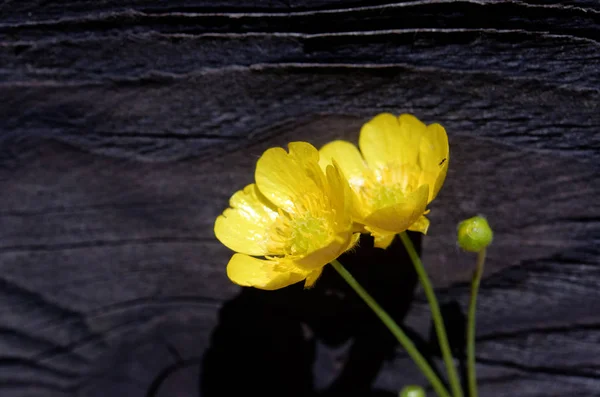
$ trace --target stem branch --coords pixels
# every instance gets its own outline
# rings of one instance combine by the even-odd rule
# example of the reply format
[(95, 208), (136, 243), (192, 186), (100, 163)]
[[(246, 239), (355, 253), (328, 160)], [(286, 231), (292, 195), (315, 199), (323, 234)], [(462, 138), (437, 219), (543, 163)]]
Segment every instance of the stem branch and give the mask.
[(434, 390), (439, 397), (451, 397), (441, 381), (407, 335), (387, 313), (368, 293), (348, 271), (343, 266), (339, 261), (335, 260), (330, 263), (341, 276), (354, 290), (374, 312), (397, 339), (405, 350), (413, 360), (431, 384)]
[(478, 253), (476, 268), (473, 275), (471, 286), (471, 293), (468, 312), (467, 337), (467, 359), (468, 375), (469, 397), (477, 397), (477, 386), (475, 362), (475, 339), (476, 317), (476, 312), (477, 296), (484, 267), (486, 252), (485, 248)]
[(410, 238), (406, 232), (399, 233), (399, 235), (412, 261), (422, 286), (430, 307), (433, 321), (442, 355), (446, 368), (452, 393), (454, 397), (463, 397), (462, 390), (449, 345), (445, 327), (437, 299), (434, 292), (432, 285), (428, 277), (424, 267), (414, 247)]

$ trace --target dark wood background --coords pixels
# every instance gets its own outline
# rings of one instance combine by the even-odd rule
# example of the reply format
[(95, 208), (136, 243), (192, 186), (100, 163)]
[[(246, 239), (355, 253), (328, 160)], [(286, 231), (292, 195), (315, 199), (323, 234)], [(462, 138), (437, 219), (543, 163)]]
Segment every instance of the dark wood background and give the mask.
[[(447, 183), (432, 206), (430, 235), (423, 239), (423, 257), (443, 300), (466, 304), (473, 257), (458, 251), (454, 243), (455, 223), (478, 212), (486, 215), (496, 232), (480, 297), (477, 356), (482, 396), (600, 396), (600, 5), (597, 0), (454, 1), (424, 0), (405, 2), (345, 0), (220, 1), (3, 0), (0, 9), (0, 397), (131, 396), (197, 397), (203, 354), (219, 319), (219, 307), (240, 292), (224, 275), (230, 252), (213, 238), (213, 219), (226, 207), (229, 196), (251, 180), (256, 159), (268, 147), (306, 139), (318, 146), (334, 138), (356, 140), (360, 125), (378, 112), (410, 112), (427, 122), (442, 122), (449, 134), (452, 154)], [(400, 348), (377, 376), (373, 387), (393, 391), (408, 383), (425, 383)], [(317, 386), (327, 384), (339, 371), (335, 359), (345, 351), (318, 348), (315, 376)], [(426, 336), (430, 318), (419, 290), (405, 323)]]

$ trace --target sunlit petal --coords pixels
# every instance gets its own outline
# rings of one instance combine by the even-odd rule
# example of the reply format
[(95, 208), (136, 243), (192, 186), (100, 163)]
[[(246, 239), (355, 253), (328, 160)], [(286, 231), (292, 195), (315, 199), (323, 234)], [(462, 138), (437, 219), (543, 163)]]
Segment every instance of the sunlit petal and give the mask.
[(391, 164), (416, 164), (419, 153), (420, 142), (422, 138), (423, 134), (426, 130), (426, 126), (414, 116), (406, 114), (397, 117), (388, 113), (384, 113), (375, 117), (364, 125), (361, 130), (359, 138), (359, 147), (368, 165), (373, 169), (385, 167)]
[(296, 260), (295, 262), (299, 267), (307, 269), (314, 269), (322, 267), (338, 257), (346, 250), (348, 250), (349, 242), (353, 236), (349, 231), (348, 232), (335, 236), (329, 243), (319, 248), (307, 253), (302, 257)]
[(390, 233), (386, 234), (374, 234), (374, 245), (376, 248), (380, 248), (385, 249), (391, 244), (393, 240), (396, 235), (396, 233)]
[(327, 164), (332, 164), (333, 159), (337, 163), (343, 174), (351, 186), (362, 186), (364, 183), (364, 178), (367, 167), (365, 162), (357, 147), (353, 144), (349, 142), (340, 140), (336, 140), (325, 145), (319, 150), (321, 166), (324, 170)]
[(449, 146), (447, 133), (441, 125), (437, 124), (430, 124), (423, 136), (420, 146), (418, 162), (421, 169), (428, 175), (428, 179), (425, 183), (429, 184), (432, 188), (430, 192), (429, 202), (431, 202), (437, 195), (445, 179), (449, 161)]
[[(296, 149), (293, 154), (288, 154), (283, 148), (272, 148), (267, 150), (259, 159), (257, 163), (255, 174), (256, 183), (261, 193), (274, 204), (288, 212), (296, 212), (299, 197), (311, 192), (320, 192), (319, 187), (313, 178), (306, 173), (306, 165), (301, 161), (304, 159), (309, 160), (305, 156), (311, 156), (315, 153), (318, 160), (318, 153), (313, 146), (314, 152), (311, 152), (306, 146), (296, 147), (290, 143), (290, 146)], [(318, 168), (317, 164), (314, 168)]]
[(283, 260), (278, 262), (273, 260), (265, 260), (259, 259), (243, 254), (234, 254), (227, 265), (227, 274), (230, 280), (239, 285), (267, 290), (273, 290), (282, 288), (296, 283), (305, 279), (310, 272), (297, 268), (292, 262)]
[(251, 184), (234, 194), (230, 200), (230, 208), (226, 209), (215, 221), (214, 230), (216, 236), (224, 245), (233, 250), (244, 254), (261, 256), (268, 254), (278, 254), (274, 252), (269, 252), (268, 247), (270, 228), (278, 215), (265, 198), (258, 191), (255, 184)]
[(366, 225), (371, 225), (379, 229), (390, 232), (399, 233), (406, 230), (422, 215), (426, 208), (429, 188), (427, 185), (423, 185), (414, 192), (409, 195), (405, 199), (387, 207), (377, 210), (365, 218)]
[(292, 142), (288, 144), (290, 157), (292, 157), (301, 167), (305, 175), (314, 182), (319, 189), (323, 190), (327, 187), (324, 175), (319, 165), (319, 152), (315, 147), (308, 143), (299, 141), (300, 142)]
[(354, 193), (350, 188), (346, 179), (342, 174), (336, 161), (334, 160), (332, 165), (328, 165), (326, 168), (326, 176), (328, 188), (328, 193), (330, 200), (331, 210), (333, 211), (334, 225), (338, 230), (348, 230), (348, 222), (352, 222), (350, 215), (352, 209), (354, 197)]
[(408, 229), (408, 230), (413, 231), (420, 232), (426, 235), (430, 224), (430, 221), (424, 216), (420, 216)]
[(322, 267), (321, 267), (310, 272), (306, 277), (305, 284), (305, 288), (309, 288), (313, 286), (322, 273), (323, 269)]
[(355, 248), (358, 243), (360, 239), (360, 233), (354, 233), (352, 236), (352, 237), (344, 251), (349, 251)]

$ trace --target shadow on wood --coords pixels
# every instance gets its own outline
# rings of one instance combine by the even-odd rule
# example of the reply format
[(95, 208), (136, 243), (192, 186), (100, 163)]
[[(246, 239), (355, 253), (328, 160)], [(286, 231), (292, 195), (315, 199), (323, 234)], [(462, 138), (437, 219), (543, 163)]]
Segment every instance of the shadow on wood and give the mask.
[[(314, 288), (305, 291), (300, 283), (278, 291), (267, 291), (245, 288), (235, 297), (224, 305), (219, 316), (219, 323), (214, 332), (210, 347), (205, 355), (202, 378), (202, 395), (206, 397), (228, 395), (259, 394), (265, 396), (304, 396), (315, 392), (314, 369), (316, 358), (316, 342), (320, 341), (331, 348), (352, 342), (335, 378), (325, 389), (326, 394), (345, 396), (372, 395), (372, 384), (386, 358), (393, 358), (397, 341), (332, 267), (328, 266)], [(401, 323), (410, 306), (416, 284), (416, 275), (400, 241), (396, 239), (388, 250), (374, 249), (372, 237), (362, 236), (359, 248), (339, 259), (397, 322)], [(420, 242), (420, 236), (412, 238)]]
[[(393, 362), (380, 359), (391, 349), (385, 342), (373, 357), (360, 342), (369, 332), (361, 322), (347, 325), (349, 313), (325, 287), (337, 275), (326, 273), (318, 287), (299, 298), (300, 290), (271, 295), (239, 290), (226, 279), (224, 267), (231, 253), (214, 239), (211, 226), (232, 192), (249, 183), (256, 158), (268, 147), (284, 145), (291, 140), (308, 140), (318, 146), (332, 139), (356, 140), (361, 124), (380, 111), (413, 113), (428, 123), (438, 121), (448, 129), (452, 149), (448, 178), (431, 211), (432, 230), (423, 241), (423, 259), (443, 301), (467, 302), (472, 261), (454, 246), (455, 223), (480, 211), (489, 217), (495, 232), (479, 300), (477, 357), (481, 396), (594, 396), (600, 389), (600, 265), (600, 178), (599, 45), (600, 8), (597, 0), (444, 1), (299, 0), (258, 2), (246, 0), (177, 0), (161, 2), (96, 0), (60, 1), (21, 0), (0, 2), (0, 193), (0, 396), (5, 397), (141, 397), (150, 391), (160, 397), (195, 397), (199, 390), (198, 373), (223, 301), (228, 301), (211, 350), (227, 344), (217, 335), (245, 334), (234, 326), (244, 320), (226, 313), (249, 305), (267, 317), (284, 316), (286, 330), (307, 349), (296, 349), (302, 368), (294, 377), (311, 379), (304, 364), (312, 365), (314, 389), (354, 384), (368, 385), (373, 374), (356, 370), (350, 355), (343, 371), (328, 367), (348, 339), (357, 357), (369, 356), (371, 369), (382, 366), (373, 386), (387, 391), (422, 380), (403, 350), (395, 349)], [(405, 321), (422, 336), (430, 327), (429, 311), (418, 292)], [(383, 301), (403, 292), (391, 277)], [(245, 327), (264, 339), (258, 320)], [(209, 371), (224, 373), (211, 352)], [(344, 326), (353, 332), (330, 334)], [(365, 323), (377, 323), (364, 312)]]

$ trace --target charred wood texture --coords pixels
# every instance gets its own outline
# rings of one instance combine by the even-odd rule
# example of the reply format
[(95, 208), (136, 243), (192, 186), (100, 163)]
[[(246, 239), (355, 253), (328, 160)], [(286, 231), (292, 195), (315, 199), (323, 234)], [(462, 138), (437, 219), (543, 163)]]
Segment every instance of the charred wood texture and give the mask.
[[(422, 255), (443, 301), (465, 307), (474, 258), (457, 250), (454, 239), (456, 222), (478, 213), (486, 214), (495, 232), (479, 301), (477, 356), (482, 397), (600, 396), (600, 4), (595, 0), (453, 1), (431, 0), (403, 1), (202, 1), (7, 0), (0, 2), (0, 360), (0, 397), (200, 396), (219, 377), (228, 376), (222, 386), (246, 383), (249, 389), (281, 382), (281, 395), (309, 393), (314, 389), (343, 390), (357, 386), (395, 393), (406, 383), (426, 383), (406, 356), (330, 272), (309, 293), (296, 288), (274, 294), (241, 290), (226, 279), (225, 268), (230, 252), (215, 240), (211, 227), (232, 193), (252, 180), (254, 162), (265, 148), (306, 139), (318, 146), (336, 137), (356, 141), (361, 124), (378, 112), (413, 113), (426, 122), (440, 122), (448, 129), (451, 145), (450, 169), (445, 187), (432, 206), (430, 234), (422, 239)], [(429, 314), (423, 297), (411, 272), (398, 251), (353, 268), (415, 335), (422, 335), (421, 347), (434, 355), (429, 339)], [(261, 355), (279, 360), (261, 367)]]

